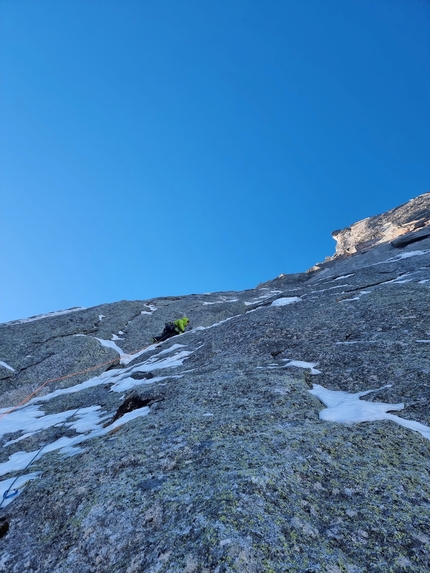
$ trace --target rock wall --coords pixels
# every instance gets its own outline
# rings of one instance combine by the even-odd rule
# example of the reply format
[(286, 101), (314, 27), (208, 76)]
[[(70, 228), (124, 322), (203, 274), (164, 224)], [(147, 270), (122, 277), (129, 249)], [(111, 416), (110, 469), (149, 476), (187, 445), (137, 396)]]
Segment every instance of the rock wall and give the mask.
[(394, 246), (402, 247), (426, 237), (430, 236), (430, 191), (415, 198), (404, 204), (383, 214), (364, 219), (342, 230), (337, 230), (332, 233), (333, 238), (337, 241), (335, 257), (353, 254), (366, 251), (381, 243), (392, 242)]
[[(0, 381), (1, 491), (8, 493), (0, 513), (0, 571), (46, 573), (265, 572), (330, 573), (430, 572), (430, 327), (428, 319), (430, 275), (430, 238), (422, 235), (418, 241), (397, 246), (385, 241), (365, 252), (335, 258), (304, 274), (283, 275), (252, 290), (118, 303), (0, 325)], [(149, 343), (166, 321), (189, 315), (192, 329), (157, 346)], [(5, 414), (42, 383), (52, 378), (30, 402)], [(398, 209), (378, 217), (382, 225), (398, 225)], [(418, 220), (426, 195), (416, 199), (408, 218)], [(371, 388), (378, 391), (358, 396)]]

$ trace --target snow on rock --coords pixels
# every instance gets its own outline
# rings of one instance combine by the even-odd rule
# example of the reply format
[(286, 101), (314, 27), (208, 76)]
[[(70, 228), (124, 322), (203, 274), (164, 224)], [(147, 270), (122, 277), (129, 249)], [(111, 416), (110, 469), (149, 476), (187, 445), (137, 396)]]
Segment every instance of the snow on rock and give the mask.
[(220, 296), (218, 300), (214, 301), (205, 301), (201, 304), (206, 305), (213, 305), (217, 304), (230, 303), (237, 302), (240, 300), (236, 297), (230, 298), (226, 296)]
[[(62, 395), (79, 392), (86, 389), (100, 385), (112, 384), (112, 391), (120, 391), (121, 385), (118, 383), (124, 379), (128, 379), (133, 372), (152, 372), (158, 369), (165, 368), (175, 368), (182, 365), (184, 360), (195, 351), (181, 351), (172, 356), (165, 359), (165, 355), (184, 347), (182, 344), (174, 344), (171, 347), (156, 354), (147, 360), (134, 366), (124, 369), (106, 371), (81, 383), (65, 388), (58, 389), (44, 396), (37, 396), (31, 399), (25, 407), (41, 402), (45, 402)], [(139, 380), (134, 380), (134, 386), (145, 384), (145, 381)], [(11, 408), (0, 409), (0, 415)], [(127, 390), (132, 388), (131, 382), (129, 382)], [(2, 419), (0, 419), (0, 428), (1, 430)], [(136, 355), (131, 355), (132, 360)], [(155, 379), (150, 380), (155, 381)]]
[(353, 301), (360, 300), (361, 297), (366, 294), (370, 294), (372, 292), (370, 291), (360, 291), (360, 292), (357, 296), (349, 298), (341, 299), (340, 298), (339, 302), (349, 302)]
[(380, 388), (354, 393), (350, 393), (343, 391), (337, 391), (329, 390), (320, 385), (314, 384), (313, 389), (308, 391), (318, 398), (327, 408), (320, 411), (319, 416), (322, 420), (347, 424), (387, 420), (392, 421), (406, 428), (419, 432), (426, 438), (430, 440), (430, 427), (412, 420), (407, 420), (388, 413), (388, 412), (401, 410), (405, 407), (403, 403), (393, 404), (374, 402), (369, 402), (360, 400), (361, 397), (391, 386), (386, 384)]
[(393, 258), (389, 259), (389, 262), (395, 261), (408, 258), (417, 256), (421, 256), (429, 253), (430, 251), (428, 250), (417, 250), (415, 251), (411, 251), (400, 254)]
[(124, 340), (124, 338), (122, 338), (116, 335), (117, 334), (112, 334), (111, 340), (114, 341), (120, 340)]
[(283, 297), (273, 301), (271, 304), (272, 307), (279, 307), (284, 306), (295, 303), (296, 302), (298, 302), (302, 299), (299, 297)]
[[(0, 437), (9, 434), (20, 434), (17, 438), (5, 443), (4, 447), (24, 440), (42, 431), (63, 424), (78, 434), (71, 437), (64, 436), (44, 446), (41, 452), (37, 450), (29, 452), (17, 452), (10, 456), (7, 462), (0, 463), (0, 476), (15, 471), (24, 470), (29, 464), (48, 452), (58, 450), (64, 455), (74, 455), (82, 450), (76, 446), (90, 439), (104, 435), (116, 428), (139, 416), (146, 416), (149, 412), (149, 407), (140, 408), (126, 414), (105, 428), (102, 423), (112, 414), (103, 411), (100, 405), (96, 405), (63, 411), (52, 414), (45, 414), (36, 403), (41, 402), (47, 402), (58, 396), (76, 392), (102, 384), (112, 384), (111, 391), (116, 392), (124, 392), (142, 384), (155, 383), (171, 377), (179, 378), (183, 375), (154, 377), (148, 380), (134, 379), (131, 374), (139, 372), (148, 373), (161, 369), (176, 368), (183, 365), (184, 360), (194, 352), (185, 349), (183, 344), (175, 344), (170, 347), (159, 352), (141, 363), (127, 369), (107, 372), (71, 387), (59, 389), (47, 395), (34, 398), (24, 406), (9, 412), (8, 408), (0, 408), (0, 414), (7, 414), (0, 418)], [(104, 346), (113, 347), (117, 346), (111, 341), (98, 339)]]
[(282, 359), (287, 362), (284, 367), (295, 367), (307, 369), (310, 369), (310, 374), (313, 375), (317, 375), (322, 373), (314, 367), (318, 365), (318, 363), (316, 362), (310, 362), (294, 360), (286, 359)]
[(6, 363), (2, 361), (0, 361), (0, 366), (2, 366), (7, 369), (13, 372), (15, 372), (15, 369), (10, 366)]
[(125, 354), (119, 346), (112, 340), (105, 340), (100, 338), (94, 337), (94, 338), (100, 342), (102, 346), (114, 349), (116, 351), (122, 356), (125, 355)]
[(0, 482), (0, 503), (3, 508), (13, 501), (23, 490), (25, 486), (28, 482), (37, 478), (40, 474), (40, 472), (36, 472), (28, 474), (22, 475), (16, 478), (13, 477)]
[(276, 290), (271, 290), (263, 288), (259, 290), (269, 290), (269, 292), (263, 294), (255, 298), (250, 301), (245, 302), (244, 304), (248, 306), (260, 303), (276, 295), (277, 294), (282, 294), (282, 291)]
[[(79, 419), (74, 422), (70, 422), (70, 427), (80, 433), (72, 437), (63, 436), (51, 443), (46, 445), (40, 450), (36, 450), (29, 452), (20, 451), (13, 454), (6, 462), (0, 463), (0, 475), (4, 475), (16, 471), (24, 470), (32, 461), (35, 461), (47, 453), (53, 451), (59, 450), (62, 455), (73, 455), (80, 452), (81, 448), (76, 448), (76, 446), (88, 440), (106, 435), (113, 430), (129, 421), (138, 417), (147, 415), (150, 409), (146, 406), (132, 411), (126, 414), (111, 424), (105, 427), (102, 424), (107, 417), (106, 413), (100, 410), (100, 406), (94, 406), (83, 409), (70, 418), (77, 417)], [(45, 416), (39, 420), (40, 425), (46, 423), (46, 428), (52, 426), (52, 421), (50, 416)], [(25, 423), (25, 411), (19, 409), (18, 416), (22, 415), (23, 423)], [(66, 411), (54, 416), (65, 418)], [(39, 425), (39, 429), (43, 429)]]
[[(150, 309), (149, 310), (149, 311), (142, 310), (141, 313), (142, 315), (146, 314), (147, 315), (151, 315), (156, 311), (158, 310), (156, 306), (149, 304), (145, 304), (144, 306)], [(122, 334), (122, 332), (120, 332), (118, 333)]]
[[(10, 433), (21, 432), (27, 437), (42, 430), (47, 429), (63, 422), (72, 415), (73, 415), (77, 408), (53, 414), (45, 415), (43, 411), (39, 410), (39, 406), (31, 405), (26, 407), (17, 409), (3, 417), (0, 421), (0, 437)], [(92, 412), (94, 408), (99, 409), (100, 407), (83, 408), (83, 410)], [(19, 441), (14, 439), (14, 442)], [(82, 411), (81, 415), (84, 415)]]

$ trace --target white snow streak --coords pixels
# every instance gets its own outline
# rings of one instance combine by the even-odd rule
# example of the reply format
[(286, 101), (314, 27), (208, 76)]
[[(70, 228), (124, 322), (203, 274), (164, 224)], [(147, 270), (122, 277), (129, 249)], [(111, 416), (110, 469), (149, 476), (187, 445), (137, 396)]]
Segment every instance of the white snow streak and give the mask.
[(288, 305), (297, 302), (298, 302), (302, 299), (299, 297), (285, 297), (274, 300), (271, 304), (272, 307), (279, 307)]
[[(24, 485), (28, 482), (35, 479), (39, 476), (40, 472), (34, 472), (34, 473), (23, 475), (16, 478), (13, 477), (0, 482), (0, 500), (2, 500), (2, 508), (6, 507), (10, 503), (21, 493), (24, 488)], [(3, 499), (3, 496), (13, 484), (13, 486), (8, 493), (9, 498)]]
[(335, 281), (340, 280), (345, 278), (349, 278), (349, 277), (354, 275), (354, 273), (350, 273), (352, 274), (343, 275), (335, 278), (332, 280)]
[[(158, 310), (158, 308), (153, 305), (149, 304), (147, 304), (143, 305), (150, 309), (149, 311), (142, 310), (141, 313), (142, 314), (152, 315), (154, 312)], [(122, 334), (121, 331), (120, 334)]]
[(118, 347), (116, 343), (112, 340), (106, 340), (95, 337), (94, 338), (100, 342), (102, 346), (106, 347), (111, 348), (120, 354), (121, 356), (125, 354), (120, 347)]
[[(282, 294), (282, 291), (277, 290), (273, 290), (256, 298), (250, 301), (243, 303), (248, 306), (259, 303), (264, 301), (271, 297), (276, 295), (277, 294)], [(267, 290), (265, 289), (260, 289), (263, 290)]]
[(141, 416), (146, 416), (149, 412), (149, 407), (140, 408), (126, 414), (111, 424), (104, 428), (101, 424), (106, 417), (104, 412), (100, 412), (100, 415), (94, 417), (94, 412), (99, 406), (87, 408), (90, 411), (82, 414), (77, 422), (71, 423), (71, 426), (82, 431), (85, 427), (86, 434), (79, 434), (73, 437), (68, 437), (64, 436), (52, 443), (45, 446), (43, 450), (37, 455), (37, 450), (30, 452), (17, 452), (11, 456), (8, 461), (0, 464), (0, 475), (4, 475), (13, 471), (20, 471), (27, 467), (33, 458), (38, 459), (49, 452), (59, 450), (61, 454), (69, 455), (73, 455), (82, 450), (75, 446), (93, 438), (104, 436), (116, 428), (126, 423), (131, 420)]
[(2, 361), (0, 361), (0, 365), (13, 372), (15, 372), (15, 369), (10, 366), (6, 363)]
[(360, 293), (356, 296), (351, 298), (343, 299), (339, 300), (339, 302), (348, 302), (358, 300), (365, 294), (369, 294), (372, 292), (370, 291), (360, 291)]
[[(151, 372), (161, 369), (176, 368), (183, 365), (184, 360), (194, 352), (185, 350), (183, 344), (175, 344), (148, 358), (144, 362), (131, 367), (105, 372), (84, 382), (68, 388), (59, 389), (45, 396), (33, 398), (29, 403), (22, 407), (17, 409), (0, 419), (0, 437), (9, 434), (21, 434), (4, 445), (6, 446), (21, 441), (42, 431), (63, 424), (76, 432), (76, 436), (68, 437), (64, 436), (45, 446), (39, 455), (37, 450), (29, 452), (21, 451), (10, 456), (9, 460), (0, 464), (0, 475), (23, 470), (30, 463), (33, 458), (38, 459), (48, 452), (57, 450), (64, 455), (73, 455), (80, 452), (79, 444), (96, 437), (104, 436), (114, 429), (139, 416), (146, 416), (150, 411), (149, 407), (140, 408), (126, 414), (105, 428), (103, 423), (114, 414), (103, 411), (99, 405), (95, 405), (83, 408), (63, 411), (53, 414), (45, 414), (36, 403), (48, 402), (55, 397), (65, 394), (76, 392), (102, 384), (110, 384), (113, 392), (123, 392), (131, 389), (136, 386), (158, 382), (168, 378), (179, 378), (183, 375), (169, 376), (161, 376), (148, 379), (136, 380), (132, 377), (132, 373), (143, 372)], [(3, 484), (5, 491), (11, 482), (7, 480)], [(7, 412), (10, 408), (1, 408), (0, 414)], [(99, 339), (101, 343), (112, 342)], [(135, 358), (134, 354), (131, 359)]]
[(321, 374), (321, 371), (314, 368), (319, 364), (317, 363), (294, 360), (286, 359), (282, 359), (288, 363), (284, 366), (287, 367), (297, 367), (311, 370), (311, 375), (316, 375)]

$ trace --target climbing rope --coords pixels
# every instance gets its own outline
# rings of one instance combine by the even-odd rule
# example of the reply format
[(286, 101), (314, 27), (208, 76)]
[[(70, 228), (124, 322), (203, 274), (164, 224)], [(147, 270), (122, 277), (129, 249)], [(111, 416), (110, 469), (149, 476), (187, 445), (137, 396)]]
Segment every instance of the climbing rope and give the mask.
[[(18, 404), (0, 415), (0, 420), (5, 416), (13, 412), (25, 404), (43, 388), (50, 383), (67, 379), (96, 370), (104, 366), (118, 362), (118, 357), (115, 358), (77, 372), (47, 380), (40, 385), (32, 392), (27, 396)], [(28, 480), (16, 488), (12, 488), (20, 476), (17, 476), (12, 482), (10, 486), (5, 491), (0, 501), (0, 509), (2, 508), (4, 501), (18, 495), (20, 489), (24, 488), (25, 486), (31, 480)], [(24, 471), (36, 460), (43, 450), (51, 441), (51, 439), (44, 443), (25, 467), (21, 470)], [(62, 424), (54, 436), (54, 440), (58, 437), (67, 422), (75, 416), (83, 406), (80, 406), (77, 410), (64, 420)], [(119, 360), (126, 357), (130, 357), (142, 352), (155, 344), (153, 343), (127, 354), (123, 354), (119, 356)]]
[[(67, 379), (96, 370), (102, 367), (107, 365), (112, 364), (118, 361), (118, 356), (117, 358), (101, 363), (83, 370), (66, 375), (54, 378), (47, 380), (37, 387), (34, 391), (24, 398), (21, 402), (4, 413), (0, 414), (0, 420), (5, 416), (11, 413), (25, 404), (34, 396), (45, 386), (50, 383)], [(154, 344), (152, 343), (144, 347), (128, 354), (124, 354), (119, 356), (120, 361), (123, 357), (129, 357), (139, 353), (145, 350)]]
[[(90, 372), (118, 361), (118, 356), (117, 358), (101, 363), (83, 370), (59, 377), (54, 378), (47, 380), (40, 385), (31, 393), (27, 396), (17, 405), (0, 415), (0, 419), (16, 410), (25, 404), (44, 387), (48, 384), (54, 382), (71, 378), (78, 375)], [(6, 500), (18, 495), (20, 489), (24, 488), (25, 486), (30, 480), (28, 480), (16, 488), (12, 488), (20, 476), (17, 476), (12, 482), (10, 486), (5, 491), (0, 501), (0, 510)], [(38, 458), (43, 450), (52, 441), (51, 439), (44, 443), (29, 462), (23, 469), (22, 471), (27, 470), (30, 465)], [(66, 423), (78, 414), (82, 407), (81, 405), (77, 410), (64, 420), (54, 437), (54, 441), (59, 436)], [(125, 357), (130, 357), (147, 349), (154, 345), (154, 342), (146, 346), (127, 354), (120, 355), (119, 360)]]

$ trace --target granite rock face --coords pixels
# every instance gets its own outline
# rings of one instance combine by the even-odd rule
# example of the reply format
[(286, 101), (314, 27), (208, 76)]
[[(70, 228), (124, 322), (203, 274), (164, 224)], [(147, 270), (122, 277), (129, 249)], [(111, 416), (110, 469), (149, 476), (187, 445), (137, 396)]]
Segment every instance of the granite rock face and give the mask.
[(334, 231), (331, 236), (337, 241), (335, 257), (343, 256), (366, 251), (381, 243), (392, 242), (393, 246), (403, 247), (430, 235), (430, 191), (415, 198), (404, 204), (383, 214), (364, 219), (342, 230)]
[[(379, 217), (369, 234), (380, 236), (373, 247), (356, 247), (353, 256), (337, 256), (306, 273), (281, 276), (249, 290), (118, 303), (0, 325), (0, 416), (50, 378), (32, 402), (0, 418), (1, 449), (0, 472), (8, 487), (17, 476), (26, 486), (19, 489), (18, 479), (8, 494), (17, 492), (0, 511), (0, 571), (46, 573), (228, 572), (361, 573), (430, 572), (430, 436), (424, 429), (430, 425), (430, 323), (428, 319), (430, 295), (430, 238), (423, 231), (429, 223), (427, 194)], [(315, 385), (352, 394), (378, 388), (360, 400), (372, 404), (392, 404), (391, 418), (349, 424), (319, 419), (326, 406), (310, 391)], [(150, 338), (161, 331), (165, 322), (185, 315), (191, 318), (192, 329), (155, 347)], [(414, 234), (414, 240), (400, 245), (379, 229), (390, 224)], [(28, 455), (45, 445), (38, 458), (27, 469)], [(398, 420), (419, 422), (418, 430), (401, 426)], [(421, 221), (414, 231), (411, 221)]]

